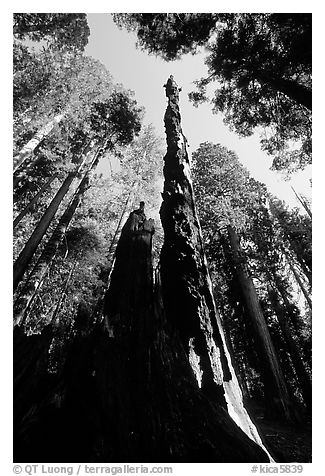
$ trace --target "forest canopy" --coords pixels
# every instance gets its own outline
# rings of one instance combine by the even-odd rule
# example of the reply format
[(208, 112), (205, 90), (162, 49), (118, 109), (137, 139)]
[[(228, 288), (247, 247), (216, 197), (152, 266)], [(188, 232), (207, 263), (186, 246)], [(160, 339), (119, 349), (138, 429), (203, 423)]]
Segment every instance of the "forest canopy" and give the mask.
[(223, 113), (225, 124), (242, 136), (248, 136), (257, 131), (261, 136), (261, 147), (274, 157), (273, 166), (275, 170), (283, 170), (296, 171), (311, 163), (311, 120), (310, 111), (312, 106), (311, 85), (312, 58), (311, 53), (311, 14), (298, 13), (294, 14), (214, 14), (175, 13), (167, 14), (131, 14), (114, 14), (114, 19), (120, 28), (124, 28), (137, 34), (139, 47), (168, 61), (178, 59), (186, 53), (197, 54), (199, 47), (204, 47), (209, 75), (196, 81), (196, 90), (189, 95), (195, 106), (205, 101), (210, 102), (214, 113)]

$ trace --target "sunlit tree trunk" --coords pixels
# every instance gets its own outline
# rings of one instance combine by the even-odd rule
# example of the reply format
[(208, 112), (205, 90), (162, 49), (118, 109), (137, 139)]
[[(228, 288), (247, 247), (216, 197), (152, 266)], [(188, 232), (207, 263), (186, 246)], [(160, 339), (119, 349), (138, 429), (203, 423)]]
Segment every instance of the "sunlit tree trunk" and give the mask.
[(312, 213), (309, 207), (307, 202), (299, 195), (297, 193), (294, 188), (294, 187), (291, 186), (291, 188), (293, 191), (298, 200), (301, 204), (311, 219), (312, 219)]
[(54, 257), (72, 219), (76, 210), (80, 203), (83, 195), (89, 184), (89, 174), (91, 170), (95, 168), (99, 161), (101, 148), (99, 148), (78, 187), (71, 201), (59, 221), (51, 237), (47, 243), (39, 258), (15, 304), (15, 323), (19, 325), (23, 322), (24, 316), (31, 305), (43, 280), (49, 266)]
[(75, 171), (69, 173), (58, 191), (35, 228), (32, 234), (22, 250), (14, 264), (13, 273), (13, 288), (15, 290), (22, 279), (25, 272), (37, 248), (50, 225), (63, 199), (69, 190), (72, 183), (81, 169), (84, 162), (82, 162)]
[(14, 172), (16, 172), (18, 168), (22, 166), (22, 165), (40, 143), (51, 133), (55, 126), (61, 122), (64, 117), (64, 114), (59, 114), (56, 116), (38, 131), (34, 136), (14, 157)]

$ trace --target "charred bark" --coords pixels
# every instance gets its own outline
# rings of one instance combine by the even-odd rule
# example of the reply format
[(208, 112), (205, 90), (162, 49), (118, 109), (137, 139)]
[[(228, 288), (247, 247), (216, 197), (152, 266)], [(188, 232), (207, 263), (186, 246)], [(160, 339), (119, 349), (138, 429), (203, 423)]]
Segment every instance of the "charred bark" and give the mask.
[[(123, 229), (116, 253), (116, 261), (111, 280), (111, 284), (105, 299), (103, 323), (89, 332), (91, 325), (86, 318), (76, 326), (77, 334), (69, 349), (67, 359), (62, 374), (53, 381), (50, 392), (43, 395), (44, 399), (40, 404), (37, 392), (34, 399), (25, 401), (15, 423), (15, 461), (146, 462), (268, 462), (269, 458), (262, 448), (249, 438), (230, 417), (225, 408), (210, 400), (199, 387), (178, 331), (165, 316), (159, 281), (153, 289), (151, 250), (153, 222), (140, 220), (132, 214)], [(43, 368), (43, 378), (38, 379), (40, 386), (45, 382)], [(24, 383), (28, 389), (28, 381), (25, 377)], [(27, 418), (31, 411), (34, 418)]]
[(243, 405), (242, 396), (230, 359), (222, 329), (220, 319), (216, 311), (211, 284), (204, 252), (199, 221), (196, 213), (190, 171), (190, 165), (186, 148), (186, 140), (182, 131), (179, 107), (179, 90), (171, 75), (166, 84), (166, 93), (168, 104), (165, 115), (165, 125), (167, 140), (167, 152), (164, 158), (164, 175), (165, 179), (162, 204), (160, 212), (161, 220), (164, 231), (164, 241), (160, 259), (162, 288), (166, 316), (171, 325), (176, 329), (181, 340), (185, 353), (195, 352), (199, 365), (201, 388), (205, 395), (219, 406), (228, 410), (239, 426), (260, 444), (260, 438)]

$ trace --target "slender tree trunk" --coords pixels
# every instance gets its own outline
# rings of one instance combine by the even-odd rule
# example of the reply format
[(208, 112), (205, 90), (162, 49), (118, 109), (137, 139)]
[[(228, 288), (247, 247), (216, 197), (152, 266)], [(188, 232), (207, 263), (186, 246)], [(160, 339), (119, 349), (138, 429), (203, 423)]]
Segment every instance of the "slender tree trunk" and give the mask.
[(160, 212), (161, 220), (164, 231), (164, 242), (161, 253), (161, 279), (165, 311), (168, 321), (177, 329), (183, 344), (184, 350), (188, 355), (190, 350), (195, 352), (200, 367), (202, 391), (220, 407), (225, 408), (238, 425), (254, 440), (261, 444), (260, 438), (243, 405), (241, 391), (231, 363), (220, 321), (214, 302), (212, 286), (207, 267), (206, 257), (204, 253), (200, 226), (195, 208), (189, 161), (180, 122), (178, 87), (171, 76), (166, 83), (166, 92), (168, 104), (164, 119), (167, 139), (167, 152), (164, 158), (164, 175), (165, 179), (162, 204)]
[(308, 292), (307, 291), (297, 271), (291, 261), (290, 257), (287, 256), (288, 262), (291, 270), (296, 280), (296, 281), (300, 288), (307, 302), (310, 309), (312, 309), (312, 302)]
[(311, 381), (303, 362), (300, 356), (300, 351), (299, 351), (293, 338), (289, 327), (276, 291), (269, 287), (268, 293), (269, 295), (270, 301), (274, 309), (277, 316), (278, 320), (284, 339), (287, 344), (290, 355), (302, 394), (305, 403), (308, 410), (311, 410), (312, 397), (311, 388)]
[(312, 110), (312, 90), (300, 84), (295, 81), (287, 80), (289, 79), (279, 78), (274, 76), (266, 75), (261, 72), (258, 75), (262, 82), (270, 85), (274, 89), (285, 95), (299, 104), (305, 107), (310, 110)]
[(19, 223), (31, 209), (37, 202), (41, 195), (49, 188), (51, 184), (56, 178), (56, 176), (52, 176), (40, 189), (33, 198), (27, 205), (17, 216), (14, 220), (13, 223), (13, 228), (15, 228)]
[[(287, 231), (283, 220), (280, 216), (276, 206), (275, 207), (271, 200), (270, 205), (271, 213), (275, 216), (278, 221), (283, 232), (284, 238), (288, 240), (290, 247), (294, 253), (299, 264), (302, 270), (306, 276), (309, 282), (310, 286), (312, 286), (312, 263), (310, 259), (308, 264), (303, 257), (295, 242)], [(286, 256), (287, 254), (286, 250), (285, 252)], [(290, 264), (290, 260), (289, 261)]]
[(13, 287), (15, 291), (22, 278), (38, 246), (51, 223), (63, 199), (67, 193), (74, 179), (75, 179), (83, 164), (82, 162), (74, 172), (69, 173), (47, 209), (18, 257), (14, 264), (13, 275)]
[(18, 298), (15, 304), (15, 325), (21, 325), (25, 315), (32, 303), (43, 280), (47, 270), (63, 238), (77, 208), (81, 201), (82, 197), (88, 186), (89, 182), (89, 172), (97, 166), (100, 157), (101, 149), (99, 147), (88, 169), (78, 187), (70, 203), (61, 218), (51, 237), (47, 243), (33, 270), (32, 271), (24, 288)]
[(46, 137), (51, 133), (55, 126), (61, 122), (65, 114), (59, 114), (56, 116), (38, 131), (30, 141), (14, 156), (14, 173), (20, 167), (35, 149), (44, 139)]
[(13, 288), (16, 289), (24, 274), (39, 244), (51, 223), (62, 201), (69, 189), (71, 184), (82, 168), (88, 157), (88, 148), (90, 144), (90, 140), (86, 145), (83, 151), (78, 158), (78, 162), (79, 164), (75, 170), (69, 173), (36, 227), (14, 264), (13, 279)]
[[(301, 325), (299, 322), (298, 318), (291, 313), (290, 314), (290, 321), (295, 331), (296, 335), (300, 340), (301, 338)], [(285, 291), (284, 291), (282, 286), (277, 286), (277, 288), (285, 305), (285, 306), (289, 310), (292, 304), (289, 299)]]
[(312, 220), (312, 213), (308, 205), (305, 200), (302, 199), (300, 195), (298, 195), (294, 188), (294, 187), (291, 186), (292, 189), (296, 197), (304, 208), (307, 213)]
[(255, 342), (260, 361), (261, 376), (264, 384), (265, 392), (266, 407), (270, 412), (279, 417), (289, 420), (292, 418), (291, 403), (283, 374), (262, 312), (253, 282), (248, 272), (245, 258), (241, 249), (237, 235), (234, 229), (228, 225), (228, 232), (233, 256), (233, 260), (238, 281), (247, 315), (251, 322), (254, 333)]

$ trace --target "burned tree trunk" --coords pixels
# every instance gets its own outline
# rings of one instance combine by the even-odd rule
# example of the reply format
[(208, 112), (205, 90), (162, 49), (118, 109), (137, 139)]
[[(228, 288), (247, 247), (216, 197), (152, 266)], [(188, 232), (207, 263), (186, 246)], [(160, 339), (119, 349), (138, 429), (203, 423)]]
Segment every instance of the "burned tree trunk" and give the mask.
[(179, 99), (178, 87), (171, 76), (165, 85), (168, 104), (165, 116), (165, 124), (167, 140), (167, 152), (164, 158), (164, 171), (165, 181), (163, 195), (163, 201), (160, 212), (164, 233), (164, 242), (161, 254), (161, 279), (165, 310), (168, 321), (176, 328), (185, 353), (194, 355), (199, 367), (198, 378), (201, 382), (202, 392), (218, 406), (226, 409), (240, 426), (249, 436), (260, 444), (260, 438), (243, 405), (242, 396), (230, 359), (218, 314), (215, 307), (210, 279), (203, 247), (200, 227), (195, 207), (193, 190), (190, 173), (190, 166), (186, 148), (186, 141), (181, 128), (181, 120), (178, 103)]
[[(166, 320), (159, 282), (153, 287), (151, 252), (153, 221), (147, 219), (140, 213), (132, 213), (124, 227), (117, 248), (115, 265), (104, 305), (104, 319), (101, 325), (90, 332), (86, 330), (88, 324), (77, 325), (77, 334), (70, 347), (63, 372), (52, 391), (53, 395), (42, 404), (29, 401), (20, 407), (25, 410), (19, 417), (15, 427), (18, 437), (16, 442), (15, 461), (32, 461), (155, 462), (268, 462), (269, 458), (262, 448), (249, 438), (233, 421), (224, 407), (208, 399), (198, 385), (181, 338), (174, 325)], [(25, 418), (33, 409), (33, 418)], [(23, 380), (28, 388), (28, 379)]]

